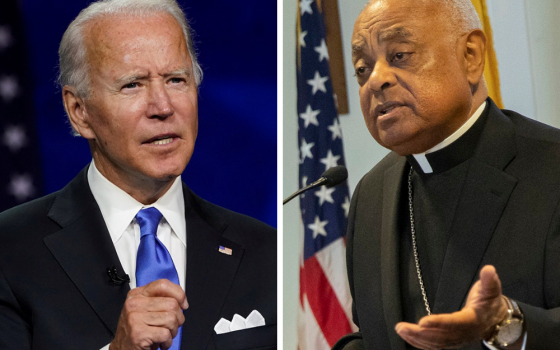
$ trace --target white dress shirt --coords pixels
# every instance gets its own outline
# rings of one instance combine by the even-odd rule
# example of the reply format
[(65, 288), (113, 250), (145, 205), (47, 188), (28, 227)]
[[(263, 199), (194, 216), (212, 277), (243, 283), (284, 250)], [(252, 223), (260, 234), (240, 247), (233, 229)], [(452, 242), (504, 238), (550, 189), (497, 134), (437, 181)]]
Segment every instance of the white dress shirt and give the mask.
[[(150, 205), (144, 205), (133, 198), (128, 194), (105, 178), (99, 171), (92, 160), (87, 175), (88, 180), (91, 191), (100, 209), (120, 261), (125, 273), (130, 276), (130, 289), (136, 288), (136, 259), (138, 247), (140, 243), (140, 228), (135, 218), (139, 210), (149, 207), (154, 207), (162, 213), (163, 217), (158, 226), (157, 235), (158, 239), (165, 245), (171, 256), (178, 274), (181, 288), (185, 291), (186, 265), (186, 226), (184, 200), (181, 180), (179, 176), (166, 193), (154, 203)], [(108, 350), (108, 344), (100, 350)], [(120, 276), (124, 271), (118, 271)]]
[(140, 228), (135, 218), (139, 210), (149, 207), (154, 207), (162, 213), (163, 217), (158, 226), (157, 237), (165, 246), (171, 255), (177, 271), (181, 287), (185, 291), (186, 253), (186, 228), (184, 203), (181, 178), (178, 177), (166, 193), (154, 203), (150, 205), (144, 205), (133, 198), (128, 194), (105, 178), (98, 170), (92, 160), (87, 176), (91, 191), (99, 207), (125, 273), (130, 276), (130, 289), (136, 288), (136, 262), (137, 250), (140, 243)]

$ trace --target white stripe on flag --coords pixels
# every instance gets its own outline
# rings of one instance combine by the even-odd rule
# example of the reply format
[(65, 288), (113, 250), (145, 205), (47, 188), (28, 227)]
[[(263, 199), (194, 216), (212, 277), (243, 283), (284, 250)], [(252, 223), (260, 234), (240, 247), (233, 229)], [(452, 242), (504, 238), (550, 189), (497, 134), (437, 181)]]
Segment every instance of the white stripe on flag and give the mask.
[(343, 238), (339, 238), (315, 254), (315, 255), (335, 293), (341, 306), (343, 309), (349, 321), (353, 331), (357, 331), (358, 329), (352, 321), (352, 313), (351, 309), (352, 305), (352, 301), (348, 283), (346, 265), (346, 245)]
[(304, 296), (304, 309), (302, 309), (300, 304), (298, 316), (298, 350), (328, 350), (330, 347), (319, 326), (310, 307), (306, 296)]

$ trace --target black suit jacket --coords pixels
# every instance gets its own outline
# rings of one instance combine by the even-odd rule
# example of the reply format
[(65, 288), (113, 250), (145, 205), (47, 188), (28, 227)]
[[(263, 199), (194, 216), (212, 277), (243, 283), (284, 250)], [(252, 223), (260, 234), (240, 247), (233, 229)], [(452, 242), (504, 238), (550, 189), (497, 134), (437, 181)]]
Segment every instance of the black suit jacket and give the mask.
[[(472, 284), (478, 280), (480, 269), (487, 264), (495, 265), (501, 280), (504, 294), (518, 301), (525, 316), (528, 328), (527, 350), (560, 348), (560, 131), (510, 111), (500, 111), (490, 99), (486, 111), (489, 115), (466, 178), (454, 219), (432, 312), (437, 313), (449, 313), (461, 309)], [(353, 298), (353, 316), (361, 332), (344, 337), (335, 347), (405, 350), (405, 342), (396, 334), (394, 327), (402, 318), (402, 311), (399, 278), (399, 220), (407, 221), (407, 217), (398, 217), (406, 175), (406, 158), (391, 153), (362, 178), (353, 195), (349, 218), (347, 261), (350, 288)], [(469, 349), (483, 349), (482, 342), (476, 342), (465, 347)]]
[[(9, 210), (0, 215), (0, 349), (81, 349), (100, 349), (113, 339), (121, 310), (129, 290), (128, 283), (120, 286), (110, 284), (106, 269), (114, 265), (119, 271), (123, 270), (98, 206), (90, 190), (85, 169), (61, 191)], [(184, 312), (186, 320), (183, 326), (182, 349), (219, 349), (276, 348), (276, 230), (256, 220), (221, 208), (201, 199), (183, 185), (187, 231), (187, 247), (186, 294), (190, 307)], [(212, 329), (222, 316), (230, 321), (235, 313), (245, 317), (256, 308), (265, 318), (266, 326), (219, 335)], [(218, 252), (219, 245), (232, 248), (232, 256)]]

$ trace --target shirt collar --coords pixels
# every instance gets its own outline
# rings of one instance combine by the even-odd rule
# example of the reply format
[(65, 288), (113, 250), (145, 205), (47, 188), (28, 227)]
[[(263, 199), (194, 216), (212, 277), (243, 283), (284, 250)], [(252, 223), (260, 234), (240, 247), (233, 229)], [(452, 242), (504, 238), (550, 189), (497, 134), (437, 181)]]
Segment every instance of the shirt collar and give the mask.
[(136, 200), (124, 191), (115, 185), (102, 175), (96, 167), (92, 159), (87, 175), (89, 185), (92, 193), (100, 209), (113, 242), (116, 243), (120, 238), (133, 220), (140, 209), (147, 207), (154, 207), (160, 211), (167, 222), (183, 244), (186, 246), (186, 235), (185, 208), (182, 187), (182, 182), (180, 176), (176, 178), (172, 185), (166, 193), (154, 203), (146, 206)]
[[(456, 131), (441, 142), (423, 153), (413, 154), (407, 158), (414, 168), (426, 174), (437, 172), (435, 163), (441, 163), (442, 157), (444, 161), (448, 152), (437, 152), (446, 148), (457, 141), (471, 129), (479, 119), (485, 110), (488, 102), (484, 101), (468, 120), (458, 129)], [(463, 154), (463, 157), (455, 152), (452, 162), (448, 163), (449, 166), (443, 166), (443, 168), (438, 164), (437, 168), (443, 170), (447, 170), (447, 168), (454, 166), (469, 158), (475, 150), (471, 143), (466, 147), (470, 151)], [(473, 131), (470, 133), (478, 139), (479, 134)], [(467, 138), (470, 143), (471, 138)], [(458, 155), (461, 159), (456, 158)]]

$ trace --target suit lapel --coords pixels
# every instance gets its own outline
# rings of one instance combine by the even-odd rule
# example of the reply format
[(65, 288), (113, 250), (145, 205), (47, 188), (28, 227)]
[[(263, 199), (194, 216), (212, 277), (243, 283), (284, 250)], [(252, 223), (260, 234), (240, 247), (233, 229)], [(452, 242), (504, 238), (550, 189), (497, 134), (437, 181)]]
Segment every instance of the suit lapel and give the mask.
[(114, 334), (123, 304), (130, 289), (127, 283), (120, 286), (110, 284), (106, 269), (113, 266), (122, 274), (123, 270), (100, 211), (89, 189), (86, 175), (87, 167), (67, 186), (58, 194), (48, 215), (63, 228), (59, 231), (44, 238), (44, 242), (69, 277), (109, 330)]
[(440, 279), (433, 308), (433, 313), (447, 313), (456, 311), (461, 308), (471, 286), (478, 277), (477, 273), (481, 267), (481, 262), (498, 222), (510, 196), (517, 182), (515, 178), (502, 170), (515, 158), (516, 151), (513, 125), (489, 99), (490, 107), (490, 114), (468, 172), (457, 208), (443, 265)]
[[(214, 331), (214, 325), (218, 322), (221, 310), (242, 258), (244, 249), (238, 244), (221, 236), (226, 229), (228, 224), (223, 219), (215, 214), (207, 203), (193, 194), (188, 188), (184, 186), (185, 207), (187, 230), (187, 258), (186, 293), (189, 307), (185, 312), (185, 320), (181, 348), (186, 350), (205, 349)], [(232, 255), (223, 254), (219, 250), (219, 245), (232, 249)]]
[(382, 229), (381, 245), (382, 289), (382, 294), (384, 315), (392, 350), (405, 349), (405, 343), (396, 333), (394, 329), (395, 324), (402, 320), (402, 311), (399, 272), (399, 228), (398, 226), (399, 200), (401, 196), (402, 180), (406, 162), (405, 158), (400, 158), (395, 165), (385, 171), (384, 175), (383, 196)]

